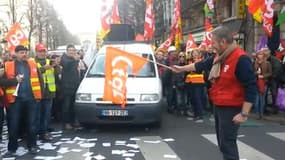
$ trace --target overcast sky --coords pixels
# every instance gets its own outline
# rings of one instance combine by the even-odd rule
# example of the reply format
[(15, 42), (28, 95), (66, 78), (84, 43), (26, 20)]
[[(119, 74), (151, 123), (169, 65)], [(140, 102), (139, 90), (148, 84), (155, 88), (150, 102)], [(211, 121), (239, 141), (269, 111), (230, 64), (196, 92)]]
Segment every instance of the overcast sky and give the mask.
[(47, 0), (49, 1), (53, 4), (58, 13), (63, 20), (69, 31), (70, 31), (74, 34), (82, 32), (91, 32), (96, 33), (97, 29), (99, 29), (100, 25), (100, 18), (101, 0)]

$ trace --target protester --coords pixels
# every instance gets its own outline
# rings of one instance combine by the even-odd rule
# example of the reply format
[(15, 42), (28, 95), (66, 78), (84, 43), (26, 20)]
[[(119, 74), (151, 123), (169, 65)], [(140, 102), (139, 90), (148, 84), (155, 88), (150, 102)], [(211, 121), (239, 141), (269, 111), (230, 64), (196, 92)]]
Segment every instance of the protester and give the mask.
[(172, 69), (174, 72), (193, 71), (201, 72), (205, 69), (210, 69), (209, 80), (213, 83), (209, 91), (209, 95), (215, 106), (215, 123), (217, 139), (219, 148), (223, 155), (224, 160), (239, 160), (239, 156), (237, 144), (237, 135), (240, 124), (247, 121), (248, 115), (252, 106), (255, 101), (257, 92), (256, 78), (253, 69), (251, 60), (245, 53), (245, 51), (238, 47), (233, 40), (233, 37), (229, 29), (224, 26), (219, 26), (212, 31), (212, 46), (217, 54), (216, 57), (212, 56), (200, 62), (183, 66), (173, 66)]
[(60, 64), (62, 67), (62, 88), (64, 101), (62, 110), (63, 114), (62, 113), (63, 118), (64, 128), (66, 130), (70, 130), (74, 128), (76, 129), (81, 127), (80, 126), (79, 124), (76, 120), (74, 107), (76, 91), (79, 85), (80, 81), (80, 75), (78, 67), (80, 57), (77, 53), (75, 46), (70, 44), (71, 45), (67, 45), (66, 52), (61, 58), (61, 60)]
[(20, 127), (21, 129), (20, 123), (21, 117), (24, 116), (27, 122), (27, 145), (28, 149), (31, 154), (37, 154), (37, 149), (36, 138), (37, 140), (36, 131), (36, 122), (38, 102), (42, 97), (41, 89), (36, 62), (32, 59), (28, 59), (27, 48), (21, 45), (17, 45), (15, 49), (16, 60), (10, 61), (5, 62), (5, 75), (8, 80), (14, 81), (14, 86), (5, 88), (5, 95), (6, 99), (9, 104), (8, 109), (8, 130), (9, 136), (8, 151), (7, 156), (15, 156), (18, 145), (18, 134)]
[[(270, 54), (270, 50), (267, 48), (263, 48), (256, 53), (256, 58), (254, 63), (254, 67), (257, 79), (258, 89), (259, 92), (258, 92), (254, 109), (255, 109), (255, 113), (257, 113), (259, 117), (259, 119), (262, 119), (263, 117), (265, 105), (265, 91), (267, 87), (267, 82), (272, 73), (272, 71), (271, 64), (267, 61), (265, 56), (266, 54)], [(267, 53), (264, 52), (269, 52)]]
[(55, 99), (56, 88), (54, 72), (54, 66), (57, 65), (55, 62), (51, 62), (51, 60), (46, 58), (47, 48), (42, 44), (37, 44), (36, 47), (36, 55), (35, 60), (37, 64), (38, 69), (40, 73), (40, 79), (42, 91), (42, 98), (39, 104), (39, 112), (38, 117), (39, 115), (38, 122), (39, 126), (38, 127), (38, 132), (40, 140), (47, 141), (51, 141), (52, 139), (51, 135), (48, 132), (48, 128), (50, 123), (51, 115), (51, 111), (53, 100), (54, 97)]

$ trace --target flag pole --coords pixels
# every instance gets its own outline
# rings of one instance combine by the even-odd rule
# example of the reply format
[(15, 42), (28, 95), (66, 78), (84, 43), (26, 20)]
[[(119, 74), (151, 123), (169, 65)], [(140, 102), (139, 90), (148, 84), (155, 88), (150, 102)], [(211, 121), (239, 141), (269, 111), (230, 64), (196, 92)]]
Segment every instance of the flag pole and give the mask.
[(171, 70), (171, 67), (168, 66), (157, 62), (152, 61), (154, 60), (147, 59), (147, 61), (158, 65), (160, 66), (168, 69)]

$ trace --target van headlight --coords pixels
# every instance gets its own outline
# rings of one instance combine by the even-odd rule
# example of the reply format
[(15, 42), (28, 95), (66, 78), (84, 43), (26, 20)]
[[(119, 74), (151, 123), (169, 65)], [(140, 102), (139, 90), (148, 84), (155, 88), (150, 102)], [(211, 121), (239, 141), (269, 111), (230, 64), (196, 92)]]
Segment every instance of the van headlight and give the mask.
[(77, 93), (76, 96), (76, 100), (81, 101), (91, 101), (91, 94), (89, 93)]
[(158, 101), (159, 99), (159, 95), (157, 94), (141, 94), (140, 99), (140, 101)]

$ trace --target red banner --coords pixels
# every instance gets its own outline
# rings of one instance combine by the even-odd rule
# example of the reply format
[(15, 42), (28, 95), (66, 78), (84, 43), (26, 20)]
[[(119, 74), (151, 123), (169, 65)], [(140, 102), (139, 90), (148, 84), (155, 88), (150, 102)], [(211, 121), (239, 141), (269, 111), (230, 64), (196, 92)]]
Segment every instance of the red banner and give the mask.
[(114, 0), (112, 11), (112, 23), (115, 24), (120, 24), (121, 23), (119, 15), (118, 7), (118, 3), (117, 0)]
[(101, 15), (101, 29), (102, 27), (100, 35), (101, 39), (102, 39), (107, 35), (110, 30), (110, 18), (111, 18), (109, 13), (107, 5), (108, 5), (106, 0), (102, 0)]
[(186, 52), (192, 49), (197, 48), (197, 44), (195, 42), (191, 33), (188, 34), (188, 39), (186, 45)]
[(274, 7), (274, 0), (265, 0), (265, 8), (264, 8), (262, 16), (263, 20), (263, 28), (266, 34), (270, 37), (272, 36), (273, 23)]
[(147, 59), (139, 56), (135, 54), (129, 53), (116, 48), (111, 47), (107, 47), (106, 50), (105, 72), (106, 76), (105, 77), (105, 82), (103, 100), (106, 101), (112, 101), (112, 103), (117, 104), (121, 104), (122, 108), (124, 108), (126, 104), (127, 101), (126, 92), (127, 94), (126, 81), (128, 77), (128, 67), (131, 67), (132, 69), (133, 74), (136, 75), (141, 69), (145, 64), (147, 61)]
[(152, 40), (154, 35), (155, 29), (155, 22), (154, 13), (153, 4), (153, 0), (146, 0), (146, 8), (145, 17), (144, 30), (144, 34), (145, 40)]
[(16, 46), (18, 45), (22, 45), (27, 46), (29, 44), (28, 40), (23, 31), (18, 23), (15, 23), (12, 27), (7, 34), (5, 38), (8, 42), (8, 49), (10, 52), (10, 53), (14, 52)]

